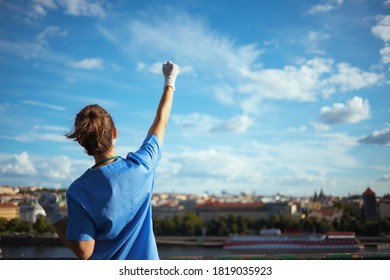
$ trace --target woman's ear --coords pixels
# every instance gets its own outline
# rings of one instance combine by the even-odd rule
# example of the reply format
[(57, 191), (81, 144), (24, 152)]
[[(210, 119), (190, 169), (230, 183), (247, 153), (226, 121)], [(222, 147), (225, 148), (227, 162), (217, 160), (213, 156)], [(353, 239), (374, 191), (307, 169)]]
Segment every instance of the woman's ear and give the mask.
[(116, 127), (114, 127), (113, 132), (112, 145), (115, 146), (115, 143), (117, 138), (117, 134), (118, 132)]
[(116, 127), (114, 127), (113, 130), (113, 139), (117, 139), (117, 137), (118, 131)]

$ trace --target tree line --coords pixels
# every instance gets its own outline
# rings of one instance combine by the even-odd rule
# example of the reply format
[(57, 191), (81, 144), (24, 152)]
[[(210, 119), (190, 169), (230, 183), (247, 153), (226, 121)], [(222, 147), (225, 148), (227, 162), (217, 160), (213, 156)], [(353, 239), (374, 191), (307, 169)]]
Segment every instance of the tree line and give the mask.
[(331, 223), (324, 219), (320, 221), (309, 219), (304, 219), (298, 220), (291, 217), (275, 215), (269, 220), (249, 218), (249, 217), (231, 214), (226, 217), (220, 217), (208, 221), (204, 221), (194, 213), (189, 212), (182, 216), (177, 215), (173, 217), (157, 218), (153, 221), (154, 231), (157, 235), (199, 236), (204, 234), (212, 236), (226, 236), (230, 234), (258, 234), (261, 229), (274, 228), (278, 228), (283, 232), (290, 231), (308, 233), (325, 233), (329, 231), (352, 231), (359, 235), (371, 236), (390, 235), (390, 219), (372, 220), (364, 221), (345, 213), (340, 220), (336, 220)]
[(38, 215), (36, 222), (32, 223), (15, 218), (9, 220), (3, 217), (0, 217), (0, 234), (3, 235), (21, 234), (28, 235), (36, 235), (48, 233), (54, 233), (55, 231), (53, 226), (48, 222), (44, 216)]
[[(390, 218), (378, 220), (363, 220), (351, 215), (346, 211), (340, 220), (336, 220), (331, 223), (325, 220), (318, 221), (311, 219), (304, 219), (298, 220), (291, 217), (275, 215), (269, 220), (249, 218), (249, 217), (231, 214), (226, 217), (219, 217), (215, 219), (204, 221), (195, 213), (189, 212), (182, 216), (177, 215), (173, 217), (162, 218), (158, 217), (153, 220), (154, 231), (157, 236), (199, 236), (203, 235), (216, 236), (226, 236), (230, 234), (258, 234), (261, 229), (272, 228), (279, 228), (282, 232), (289, 231), (296, 231), (308, 233), (325, 233), (329, 231), (352, 231), (359, 235), (373, 236), (386, 235), (390, 235)], [(0, 235), (18, 234), (35, 235), (55, 232), (53, 226), (49, 224), (44, 216), (39, 215), (33, 224), (17, 219), (8, 220), (0, 217)]]

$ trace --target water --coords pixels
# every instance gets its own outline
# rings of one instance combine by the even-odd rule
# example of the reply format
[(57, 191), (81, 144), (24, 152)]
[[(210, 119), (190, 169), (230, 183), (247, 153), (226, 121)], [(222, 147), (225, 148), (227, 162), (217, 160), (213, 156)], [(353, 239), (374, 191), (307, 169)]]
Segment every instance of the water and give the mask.
[[(4, 259), (75, 259), (76, 257), (69, 248), (62, 246), (2, 246), (2, 254)], [(212, 257), (229, 255), (233, 255), (234, 253), (225, 250), (221, 248), (215, 247), (182, 246), (180, 245), (160, 245), (158, 247), (160, 258), (179, 257), (189, 256), (193, 257), (197, 257), (201, 256), (206, 257)], [(390, 250), (380, 251), (372, 247), (367, 247), (358, 254), (365, 254), (382, 253), (390, 254)], [(248, 251), (246, 254), (251, 255), (256, 253)]]
[(4, 259), (31, 259), (31, 258), (45, 259), (62, 258), (60, 259), (77, 258), (74, 254), (69, 248), (62, 246), (45, 246), (47, 247), (41, 246), (2, 246), (2, 255)]
[[(2, 254), (4, 259), (22, 259), (24, 258), (29, 259), (33, 258), (44, 259), (68, 259), (77, 258), (74, 254), (69, 248), (62, 246), (2, 246)], [(158, 247), (160, 258), (180, 256), (211, 256), (230, 255), (232, 254), (221, 248), (209, 248), (192, 246), (166, 245), (162, 245)]]

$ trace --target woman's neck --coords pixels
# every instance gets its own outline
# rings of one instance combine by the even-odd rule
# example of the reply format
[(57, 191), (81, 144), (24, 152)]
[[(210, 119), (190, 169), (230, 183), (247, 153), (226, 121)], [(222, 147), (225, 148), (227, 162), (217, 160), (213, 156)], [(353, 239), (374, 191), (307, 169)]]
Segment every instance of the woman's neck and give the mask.
[(105, 165), (110, 163), (116, 159), (114, 158), (111, 160), (109, 160), (101, 164), (97, 165), (96, 164), (112, 157), (115, 157), (116, 155), (115, 149), (112, 149), (104, 153), (96, 155), (93, 155), (93, 156), (95, 160), (95, 167), (97, 167)]

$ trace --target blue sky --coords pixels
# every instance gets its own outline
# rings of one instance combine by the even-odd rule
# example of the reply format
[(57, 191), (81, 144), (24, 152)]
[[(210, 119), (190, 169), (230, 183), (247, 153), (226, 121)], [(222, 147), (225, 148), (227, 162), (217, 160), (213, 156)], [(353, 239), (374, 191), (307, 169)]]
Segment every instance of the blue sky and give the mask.
[(110, 111), (118, 128), (117, 152), (123, 156), (139, 147), (152, 121), (162, 90), (161, 64), (169, 59), (180, 65), (181, 72), (177, 80), (174, 104), (164, 146), (163, 156), (156, 174), (156, 192), (199, 193), (207, 191), (211, 193), (253, 191), (258, 194), (312, 195), (322, 189), (326, 194), (338, 195), (361, 194), (368, 185), (380, 196), (390, 191), (390, 14), (390, 0), (254, 1), (178, 1), (39, 0), (27, 1), (12, 1), (2, 0), (0, 6), (0, 185), (37, 185), (53, 188), (67, 188), (71, 182), (94, 163), (76, 143), (65, 139), (63, 134), (71, 129), (75, 114), (87, 104), (98, 103)]

